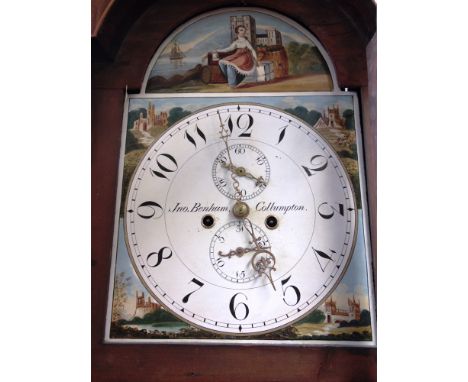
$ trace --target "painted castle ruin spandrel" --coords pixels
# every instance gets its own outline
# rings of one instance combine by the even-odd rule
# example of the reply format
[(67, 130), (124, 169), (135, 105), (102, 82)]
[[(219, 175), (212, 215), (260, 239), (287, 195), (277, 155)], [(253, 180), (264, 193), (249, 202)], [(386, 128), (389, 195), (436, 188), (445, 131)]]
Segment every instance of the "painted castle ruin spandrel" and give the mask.
[(345, 122), (344, 118), (340, 114), (340, 110), (338, 105), (332, 105), (327, 108), (317, 122), (313, 127), (319, 129), (323, 129), (327, 128), (332, 129), (345, 129)]
[(143, 131), (147, 131), (155, 127), (160, 127), (165, 128), (168, 124), (168, 112), (163, 112), (157, 113), (155, 107), (152, 103), (149, 103), (147, 110), (147, 118), (144, 117), (143, 113), (140, 113), (139, 118), (134, 121), (133, 128), (135, 130), (143, 132)]
[(137, 290), (136, 292), (136, 304), (135, 311), (133, 317), (133, 318), (138, 317), (143, 318), (146, 314), (151, 313), (157, 310), (161, 309), (161, 305), (157, 303), (151, 301), (151, 297), (149, 295), (145, 301), (145, 294), (143, 291), (140, 296)]
[(361, 312), (360, 303), (359, 299), (356, 301), (354, 295), (352, 299), (348, 298), (348, 305), (347, 309), (343, 308), (337, 307), (337, 303), (331, 298), (325, 302), (325, 307), (326, 323), (339, 323), (344, 321), (348, 322), (352, 320), (359, 320)]

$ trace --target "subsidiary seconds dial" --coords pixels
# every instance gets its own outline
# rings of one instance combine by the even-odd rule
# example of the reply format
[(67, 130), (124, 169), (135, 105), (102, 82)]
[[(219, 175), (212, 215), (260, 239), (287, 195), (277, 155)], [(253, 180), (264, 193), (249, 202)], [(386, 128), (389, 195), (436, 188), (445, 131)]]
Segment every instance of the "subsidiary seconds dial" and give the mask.
[[(287, 113), (264, 105), (235, 103), (219, 105), (200, 110), (176, 123), (153, 144), (142, 157), (129, 184), (124, 217), (127, 248), (136, 273), (149, 292), (169, 312), (193, 326), (217, 333), (243, 336), (278, 330), (302, 318), (318, 307), (334, 289), (342, 277), (352, 256), (356, 234), (356, 204), (352, 185), (346, 170), (335, 151), (321, 135), (304, 122)], [(233, 207), (244, 204), (249, 214), (240, 216), (233, 213)]]
[(238, 178), (240, 193), (240, 200), (246, 200), (251, 199), (259, 195), (266, 187), (270, 179), (270, 166), (267, 157), (257, 148), (249, 144), (237, 143), (229, 146), (230, 155), (233, 164), (231, 164), (227, 153), (227, 149), (223, 149), (216, 158), (213, 164), (212, 171), (212, 175), (214, 183), (220, 192), (230, 198), (235, 200), (235, 191), (232, 186), (232, 181), (231, 174), (233, 174)]
[[(253, 268), (251, 259), (255, 256), (255, 247), (251, 241), (242, 220), (236, 220), (223, 225), (215, 234), (210, 244), (209, 254), (213, 266), (216, 271), (221, 277), (234, 283), (247, 283), (253, 281), (262, 275)], [(264, 248), (270, 248), (271, 245), (266, 234), (260, 227), (253, 225), (253, 229), (256, 236), (260, 239), (258, 244)]]

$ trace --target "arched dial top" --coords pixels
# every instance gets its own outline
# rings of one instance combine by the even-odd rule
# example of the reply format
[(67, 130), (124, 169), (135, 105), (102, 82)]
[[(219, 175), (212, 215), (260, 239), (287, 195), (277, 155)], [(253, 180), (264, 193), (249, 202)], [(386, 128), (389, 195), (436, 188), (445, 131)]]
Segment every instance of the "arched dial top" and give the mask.
[[(125, 227), (128, 250), (136, 272), (150, 293), (169, 311), (181, 319), (197, 327), (215, 332), (234, 335), (260, 334), (282, 328), (311, 312), (330, 294), (344, 274), (353, 252), (356, 233), (356, 204), (351, 182), (338, 156), (322, 136), (302, 121), (282, 111), (257, 104), (236, 103), (218, 105), (195, 113), (177, 123), (149, 148), (137, 167), (129, 186), (125, 209)], [(246, 204), (249, 212), (246, 218), (236, 218), (231, 211), (239, 200)], [(235, 191), (240, 189), (246, 190), (244, 197)]]

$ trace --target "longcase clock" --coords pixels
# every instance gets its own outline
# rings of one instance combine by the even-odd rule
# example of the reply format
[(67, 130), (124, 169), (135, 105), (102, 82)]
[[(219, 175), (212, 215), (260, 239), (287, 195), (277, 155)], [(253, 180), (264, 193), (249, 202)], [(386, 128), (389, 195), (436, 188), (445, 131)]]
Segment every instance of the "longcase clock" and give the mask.
[(322, 44), (310, 31), (284, 15), (264, 9), (243, 7), (221, 9), (201, 14), (176, 28), (157, 49), (147, 69), (140, 93), (127, 95), (122, 126), (122, 143), (105, 335), (107, 343), (245, 344), (303, 346), (375, 346), (375, 323), (370, 244), (359, 100), (358, 93), (339, 88), (333, 61)]

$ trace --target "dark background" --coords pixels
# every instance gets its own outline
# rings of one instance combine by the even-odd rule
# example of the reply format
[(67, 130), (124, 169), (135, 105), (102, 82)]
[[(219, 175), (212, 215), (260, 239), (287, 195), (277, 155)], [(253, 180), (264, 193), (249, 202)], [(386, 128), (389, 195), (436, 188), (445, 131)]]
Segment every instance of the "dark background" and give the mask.
[(376, 268), (376, 63), (376, 4), (370, 0), (307, 1), (303, 0), (275, 1), (239, 1), (211, 0), (207, 2), (180, 0), (92, 0), (92, 130), (91, 134), (92, 174), (92, 339), (92, 376), (94, 381), (231, 381), (376, 381), (376, 349), (231, 346), (120, 345), (103, 344), (114, 221), (114, 214), (123, 109), (126, 86), (129, 92), (139, 92), (146, 69), (157, 48), (174, 28), (199, 14), (226, 6), (245, 6), (266, 8), (291, 18), (313, 33), (320, 41), (333, 60), (340, 88), (356, 91), (360, 94), (372, 248), (374, 272)]

